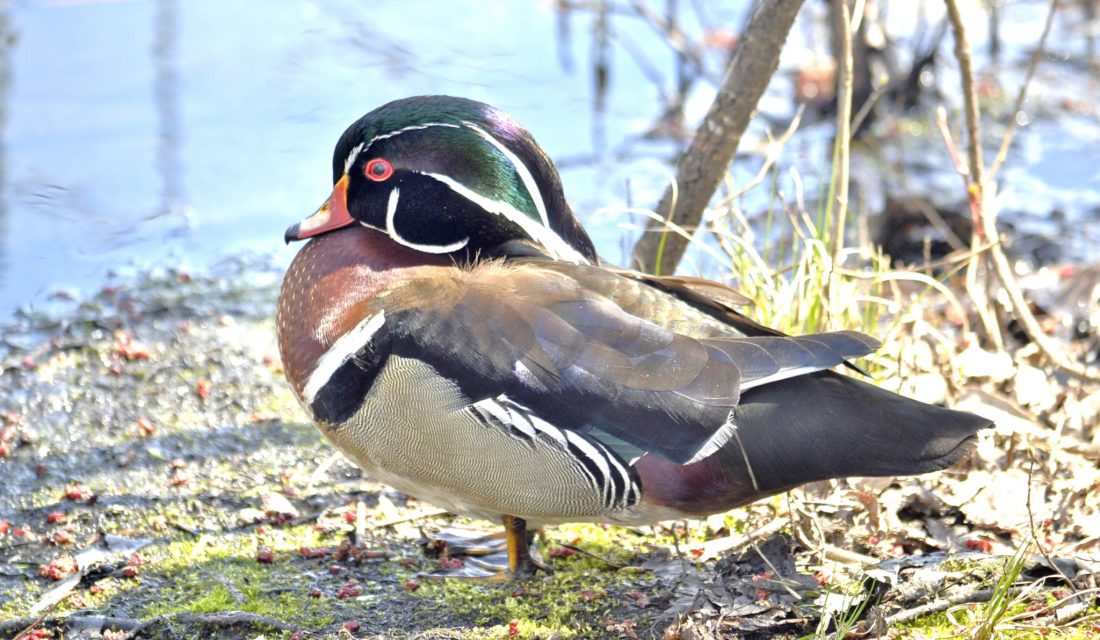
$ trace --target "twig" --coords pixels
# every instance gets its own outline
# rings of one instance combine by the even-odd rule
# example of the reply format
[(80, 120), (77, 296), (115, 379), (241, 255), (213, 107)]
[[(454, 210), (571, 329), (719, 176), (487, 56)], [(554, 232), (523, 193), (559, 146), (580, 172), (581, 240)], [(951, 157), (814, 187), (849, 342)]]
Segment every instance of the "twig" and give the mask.
[(206, 614), (177, 614), (158, 616), (142, 623), (124, 636), (122, 640), (129, 640), (137, 637), (145, 630), (158, 624), (176, 622), (184, 625), (191, 629), (197, 626), (203, 626), (220, 628), (237, 626), (260, 627), (268, 627), (284, 631), (293, 631), (298, 628), (283, 621), (254, 613), (239, 611), (225, 611)]
[(881, 98), (889, 90), (890, 86), (888, 83), (884, 83), (879, 86), (875, 87), (873, 91), (853, 117), (851, 124), (851, 129), (855, 131), (859, 131), (867, 117), (869, 116), (872, 110)]
[[(1022, 293), (1008, 260), (1000, 246), (996, 244), (992, 248), (990, 253), (995, 270), (1002, 283), (1017, 319), (1028, 337), (1051, 362), (1056, 367), (1064, 373), (1080, 380), (1091, 382), (1100, 382), (1100, 371), (1095, 367), (1089, 367), (1073, 361), (1053, 343), (1039, 325)], [(990, 219), (985, 221), (987, 228), (986, 236), (994, 237), (997, 232), (994, 220)]]
[[(1064, 612), (1064, 608), (1068, 609), (1079, 604), (1084, 604), (1087, 610), (1088, 602), (1084, 596), (1099, 593), (1100, 589), (1092, 588), (1077, 591), (1068, 596), (1056, 600), (1034, 611), (1025, 611), (1007, 619), (1007, 623), (1023, 619), (1038, 618), (1054, 613), (1055, 621), (1059, 623), (1067, 622), (1079, 616), (1081, 612)], [(1077, 603), (1069, 604), (1073, 600), (1077, 600)]]
[(354, 546), (363, 546), (366, 536), (366, 508), (365, 503), (361, 500), (357, 500), (356, 505), (356, 512), (354, 538)]
[(567, 544), (561, 544), (560, 546), (571, 551), (596, 560), (603, 563), (608, 566), (617, 570), (628, 566), (621, 563), (615, 562), (607, 558), (586, 550), (578, 546)]
[(853, 84), (852, 17), (846, 0), (833, 0), (839, 38), (838, 47), (838, 82), (836, 136), (836, 152), (834, 156), (834, 166), (836, 170), (835, 217), (835, 225), (833, 235), (833, 265), (838, 264), (844, 243), (843, 239), (848, 206), (849, 190), (849, 176), (850, 134)]
[[(967, 592), (902, 611), (886, 617), (885, 621), (888, 628), (917, 619), (923, 616), (944, 611), (952, 607), (964, 604), (988, 602), (994, 597), (996, 590), (987, 588)], [(1014, 596), (1019, 595), (1024, 589), (1012, 588), (1009, 593)]]
[(52, 626), (63, 624), (91, 627), (99, 626), (100, 629), (107, 627), (114, 627), (124, 631), (131, 630), (142, 624), (140, 620), (107, 616), (70, 616), (66, 615), (48, 616), (44, 615), (18, 618), (4, 621), (0, 621), (0, 633), (5, 633), (19, 629), (23, 630), (11, 640), (24, 637), (27, 632), (41, 625)]
[(1074, 583), (1058, 566), (1051, 557), (1043, 544), (1039, 541), (1035, 524), (1034, 515), (1032, 509), (1032, 485), (1034, 466), (1036, 461), (1030, 445), (1027, 450), (1030, 460), (1028, 470), (1027, 484), (1026, 507), (1028, 515), (1030, 531), (1033, 541), (1040, 553), (1046, 560), (1050, 567), (1062, 578), (1072, 591), (1077, 592), (1077, 587)]
[(863, 567), (867, 567), (874, 566), (880, 563), (880, 559), (876, 558), (831, 545), (827, 544), (823, 546), (824, 558), (845, 564), (857, 564)]
[[(965, 31), (958, 9), (956, 0), (946, 0), (956, 41), (956, 49), (963, 78), (964, 97), (967, 107), (967, 123), (969, 144), (970, 174), (967, 190), (975, 225), (972, 243), (975, 247), (980, 235), (993, 239), (999, 238), (994, 210), (990, 205), (993, 193), (985, 193), (986, 184), (982, 181), (981, 151), (978, 143), (980, 126), (977, 116), (977, 100)], [(992, 265), (1006, 293), (1017, 319), (1028, 337), (1057, 368), (1068, 375), (1088, 382), (1100, 382), (1100, 371), (1073, 361), (1051, 341), (1039, 325), (1022, 293), (1010, 264), (999, 244), (994, 244), (989, 251)], [(968, 286), (975, 280), (976, 260), (968, 268)], [(998, 327), (991, 338), (999, 349), (1004, 347)], [(985, 322), (985, 304), (978, 304), (979, 312)], [(1052, 14), (1058, 0), (1052, 0)], [(992, 327), (986, 322), (987, 331)], [(1052, 17), (1048, 16), (1048, 28)]]
[[(985, 220), (991, 213), (987, 211), (988, 201), (985, 197), (984, 167), (980, 142), (980, 116), (969, 42), (957, 0), (946, 0), (949, 21), (956, 45), (955, 51), (959, 66), (966, 117), (968, 155), (967, 172), (962, 175), (966, 189), (972, 224), (971, 248), (975, 249), (981, 244), (985, 229)], [(975, 300), (977, 309), (988, 337), (999, 352), (1005, 348), (999, 325), (991, 315), (992, 311), (987, 293), (977, 288), (977, 273), (980, 260), (975, 256), (968, 265), (966, 279), (968, 289)], [(938, 113), (937, 121), (946, 138), (950, 138), (942, 108)]]
[(1045, 24), (1038, 44), (1029, 60), (1024, 80), (1019, 89), (1002, 142), (988, 173), (988, 180), (992, 182), (1005, 161), (1017, 127), (1017, 118), (1026, 99), (1028, 89), (1042, 54), (1045, 50), (1045, 45), (1053, 23), (1053, 19), (1059, 4), (1059, 0), (1051, 0)]
[(675, 52), (691, 63), (698, 75), (704, 72), (703, 56), (699, 47), (695, 47), (679, 27), (673, 20), (664, 18), (658, 15), (644, 3), (636, 0), (629, 4), (634, 12), (652, 27), (657, 33), (665, 38), (665, 43)]
[[(9, 622), (14, 623), (13, 629), (17, 629), (21, 628), (21, 631), (12, 640), (21, 640), (26, 637), (46, 619), (48, 614), (44, 613), (36, 617), (24, 618)], [(0, 622), (0, 631), (3, 631), (5, 626), (10, 623), (4, 623)]]
[(782, 588), (797, 600), (801, 599), (801, 596), (790, 587), (789, 581), (785, 580), (782, 573), (777, 569), (771, 561), (760, 549), (755, 540), (749, 543), (760, 559), (767, 565), (771, 572), (776, 577), (771, 582)]
[(835, 268), (839, 264), (844, 245), (844, 234), (848, 206), (850, 158), (850, 132), (853, 84), (852, 19), (847, 0), (832, 0), (832, 13), (834, 18), (836, 56), (838, 64), (837, 93), (837, 115), (831, 179), (829, 192), (833, 199), (830, 205), (831, 215), (834, 225), (830, 241), (832, 245), (822, 291), (826, 322), (830, 314), (832, 297), (831, 292)]
[[(972, 233), (970, 258), (967, 265), (966, 280), (966, 289), (974, 300), (974, 305), (987, 335), (999, 352), (1004, 348), (999, 326), (990, 308), (988, 296), (977, 286), (977, 268), (981, 255), (979, 248), (982, 243), (982, 235), (975, 229)], [(936, 122), (942, 137), (968, 192), (968, 200), (972, 199), (973, 194), (968, 177), (969, 170), (962, 163), (957, 151), (947, 122), (946, 111), (941, 107), (937, 109)], [(972, 225), (981, 225), (980, 214), (975, 213), (974, 202), (971, 201)]]
[(444, 509), (431, 509), (429, 510), (423, 510), (401, 516), (367, 524), (367, 529), (373, 529), (382, 528), (411, 521), (438, 516), (450, 513)]
[[(736, 189), (718, 203), (718, 207), (727, 207), (732, 208), (732, 203), (761, 184), (776, 162), (789, 141), (799, 127), (805, 110), (805, 105), (801, 104), (797, 109), (786, 130), (776, 139), (770, 139), (767, 152), (763, 164), (754, 177), (744, 185)], [(768, 134), (770, 138), (770, 130)]]
[(703, 561), (717, 557), (721, 554), (749, 544), (758, 539), (773, 535), (786, 527), (790, 522), (777, 518), (762, 526), (741, 536), (729, 536), (697, 544), (684, 546), (685, 551), (692, 552), (698, 550), (702, 552), (697, 556), (693, 556), (694, 560)]
[(137, 619), (108, 616), (72, 616), (64, 615), (20, 618), (0, 622), (0, 633), (9, 632), (16, 629), (24, 628), (13, 640), (25, 637), (29, 631), (40, 626), (59, 626), (64, 625), (71, 628), (76, 625), (87, 628), (97, 628), (101, 630), (109, 627), (128, 632), (122, 637), (126, 640), (137, 637), (144, 631), (158, 624), (174, 622), (192, 627), (203, 626), (223, 628), (237, 626), (268, 627), (284, 631), (293, 631), (298, 628), (283, 621), (254, 613), (239, 611), (225, 611), (205, 614), (174, 614), (159, 616), (143, 621)]
[(966, 117), (968, 140), (968, 163), (972, 211), (980, 214), (980, 208), (974, 208), (974, 203), (981, 203), (984, 184), (983, 171), (984, 167), (979, 136), (980, 128), (980, 113), (974, 81), (974, 74), (968, 38), (957, 0), (945, 0), (955, 42), (955, 54), (959, 63)]

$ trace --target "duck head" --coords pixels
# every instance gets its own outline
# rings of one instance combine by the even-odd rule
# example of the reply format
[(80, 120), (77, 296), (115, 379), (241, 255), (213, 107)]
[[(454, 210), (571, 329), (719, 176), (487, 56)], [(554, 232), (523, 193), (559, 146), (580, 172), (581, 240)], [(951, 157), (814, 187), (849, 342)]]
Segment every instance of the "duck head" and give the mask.
[(462, 260), (541, 252), (557, 259), (580, 263), (597, 263), (593, 244), (568, 207), (556, 168), (531, 135), (510, 116), (488, 105), (468, 99), (445, 96), (418, 96), (388, 103), (364, 115), (344, 132), (335, 148), (333, 160), (333, 193), (315, 213), (286, 230), (287, 242), (316, 236), (356, 223), (385, 232), (395, 242), (420, 252), (451, 255)]

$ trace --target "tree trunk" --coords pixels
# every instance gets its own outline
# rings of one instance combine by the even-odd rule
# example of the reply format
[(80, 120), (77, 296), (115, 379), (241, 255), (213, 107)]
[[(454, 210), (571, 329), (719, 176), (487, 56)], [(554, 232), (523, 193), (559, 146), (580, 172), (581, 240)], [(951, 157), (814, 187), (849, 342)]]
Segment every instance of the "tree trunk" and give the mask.
[[(780, 52), (803, 0), (762, 0), (756, 6), (716, 98), (688, 149), (678, 162), (675, 191), (671, 185), (665, 192), (656, 211), (662, 218), (693, 232), (698, 225), (707, 204), (720, 183), (737, 149), (740, 139), (761, 96), (778, 66)], [(663, 223), (649, 219), (644, 233), (633, 249), (633, 267), (657, 274), (672, 274), (687, 247), (687, 239), (668, 230)]]

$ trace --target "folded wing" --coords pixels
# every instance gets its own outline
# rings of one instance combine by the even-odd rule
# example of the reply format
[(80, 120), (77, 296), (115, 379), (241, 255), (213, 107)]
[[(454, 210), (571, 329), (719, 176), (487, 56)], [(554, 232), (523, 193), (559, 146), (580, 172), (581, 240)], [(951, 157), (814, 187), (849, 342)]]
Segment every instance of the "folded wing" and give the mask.
[(557, 427), (587, 433), (629, 461), (646, 452), (680, 463), (693, 462), (713, 453), (734, 433), (730, 417), (743, 391), (784, 379), (826, 369), (872, 352), (879, 342), (853, 331), (792, 337), (770, 335), (745, 337), (732, 330), (725, 336), (692, 337), (651, 320), (676, 316), (686, 321), (699, 312), (672, 296), (644, 296), (644, 309), (621, 297), (617, 301), (598, 292), (607, 286), (588, 286), (587, 278), (607, 279), (607, 272), (575, 264), (547, 269), (534, 265), (476, 268), (447, 284), (408, 282), (401, 309), (386, 309), (393, 353), (422, 359), (458, 384), (472, 404), (502, 393)]

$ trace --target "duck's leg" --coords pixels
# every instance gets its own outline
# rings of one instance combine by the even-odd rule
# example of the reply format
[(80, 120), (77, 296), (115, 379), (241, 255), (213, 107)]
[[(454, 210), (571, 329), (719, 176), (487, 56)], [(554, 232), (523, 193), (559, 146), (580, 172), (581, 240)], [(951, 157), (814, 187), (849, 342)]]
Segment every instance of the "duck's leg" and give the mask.
[[(517, 517), (503, 516), (504, 530), (487, 534), (473, 534), (456, 529), (443, 530), (433, 538), (422, 542), (425, 551), (429, 556), (440, 557), (440, 566), (427, 576), (435, 578), (456, 578), (493, 581), (505, 581), (509, 579), (532, 577), (537, 570), (553, 572), (548, 566), (531, 553), (535, 531), (528, 531), (525, 520)], [(459, 560), (452, 563), (445, 559)]]
[(532, 578), (537, 570), (553, 573), (549, 566), (532, 556), (530, 546), (535, 532), (528, 532), (526, 522), (523, 518), (507, 515), (503, 515), (502, 519), (505, 530), (505, 537), (507, 542), (509, 570), (513, 578)]

